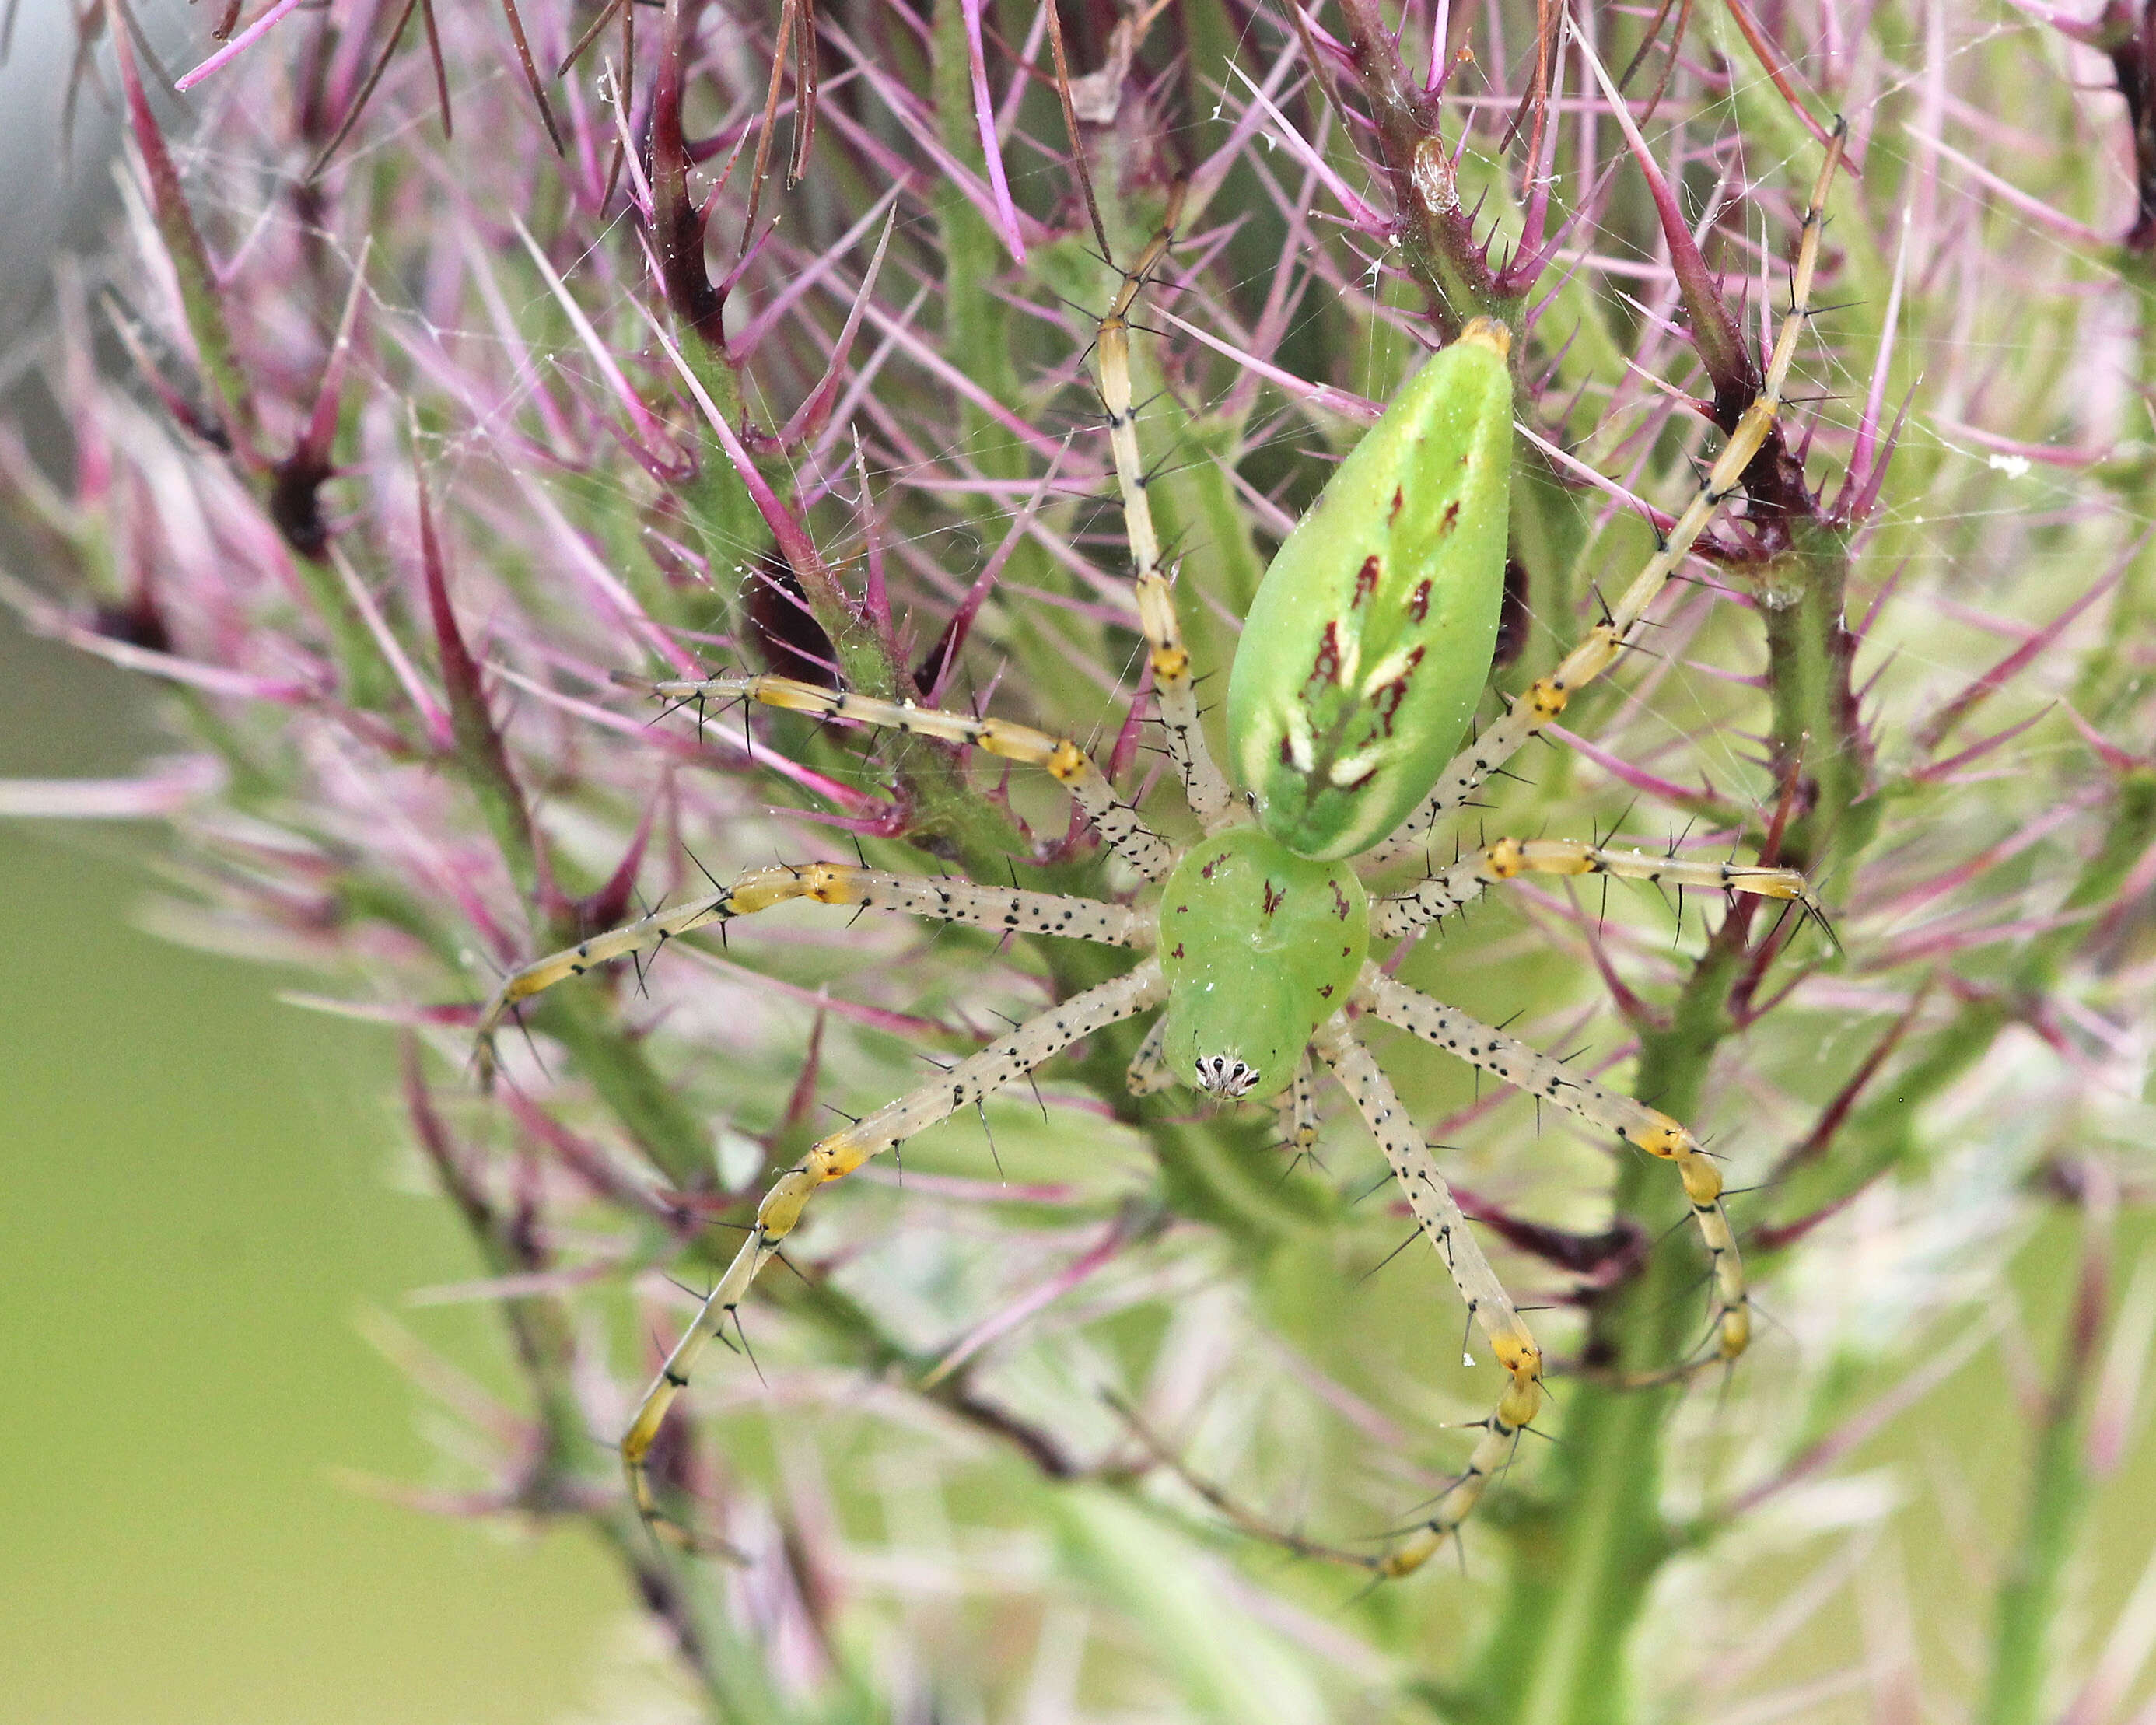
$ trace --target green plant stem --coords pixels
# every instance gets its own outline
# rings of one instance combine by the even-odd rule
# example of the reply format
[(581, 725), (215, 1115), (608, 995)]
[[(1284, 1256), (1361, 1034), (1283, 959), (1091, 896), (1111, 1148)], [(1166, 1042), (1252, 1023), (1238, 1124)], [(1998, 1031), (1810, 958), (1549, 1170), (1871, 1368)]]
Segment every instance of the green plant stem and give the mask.
[[(2103, 634), (2085, 660), (2071, 696), (2076, 709), (2101, 727), (2131, 712), (2134, 697), (2145, 685), (2147, 672), (2138, 668), (2133, 644), (2145, 640), (2150, 623), (2156, 619), (2156, 542), (2143, 539), (2112, 597)], [(2121, 248), (2113, 259), (2121, 280), (2134, 293), (2139, 314), (2138, 373), (2143, 388), (2156, 377), (2156, 256)], [(2144, 453), (2140, 459), (2120, 466), (2122, 498), (2129, 512), (2156, 507), (2156, 459)], [(2128, 512), (2128, 521), (2147, 520), (2146, 515)]]
[[(1625, 1649), (1657, 1569), (1674, 1547), (1660, 1508), (1661, 1435), (1674, 1388), (1635, 1391), (1589, 1378), (1559, 1390), (1564, 1420), (1553, 1491), (1522, 1517), (1507, 1603), (1478, 1665), (1466, 1707), (1473, 1718), (1527, 1725), (1611, 1725), (1630, 1715)], [(1694, 1113), (1716, 1047), (1730, 1029), (1727, 999), (1745, 962), (1741, 936), (1727, 922), (1690, 978), (1667, 1028), (1643, 1038), (1636, 1091), (1681, 1119)], [(1638, 1371), (1681, 1356), (1697, 1337), (1700, 1311), (1691, 1295), (1697, 1269), (1687, 1255), (1667, 1250), (1593, 1314), (1586, 1354), (1599, 1365)], [(1625, 1164), (1615, 1189), (1616, 1213), (1659, 1227), (1671, 1206), (1676, 1180), (1669, 1168), (1636, 1155)]]
[(2029, 1498), (2022, 1532), (1997, 1600), (1992, 1674), (1981, 1720), (1984, 1725), (2033, 1725), (2037, 1719), (2048, 1663), (2046, 1644), (2056, 1610), (2063, 1571), (2088, 1494), (2088, 1480), (2078, 1462), (2082, 1411), (2071, 1386), (2062, 1381), (2055, 1389), (2031, 1462)]
[[(1508, 1604), (1477, 1666), (1465, 1709), (1475, 1718), (1522, 1725), (1616, 1725), (1632, 1712), (1626, 1650), (1658, 1569), (1678, 1543), (1660, 1507), (1662, 1429), (1676, 1386), (1625, 1389), (1609, 1378), (1587, 1378), (1563, 1394), (1564, 1423), (1553, 1493), (1520, 1519)], [(1848, 557), (1839, 536), (1821, 526), (1804, 531), (1780, 578), (1789, 602), (1766, 613), (1774, 752), (1786, 771), (1799, 768), (1810, 787), (1810, 813), (1784, 837), (1787, 859), (1813, 870), (1862, 845), (1876, 819), (1866, 794), (1870, 762), (1849, 681), (1854, 644), (1842, 624)], [(1741, 1026), (1732, 998), (1752, 963), (1750, 912), (1732, 909), (1711, 937), (1663, 1025), (1643, 1032), (1634, 1093), (1676, 1119), (1695, 1120), (1717, 1048)], [(1644, 1271), (1593, 1309), (1584, 1358), (1612, 1374), (1651, 1372), (1697, 1347), (1697, 1260), (1672, 1248), (1655, 1254)], [(1678, 1201), (1671, 1169), (1634, 1153), (1623, 1165), (1614, 1194), (1615, 1214), (1657, 1233)]]
[(2093, 1484), (2086, 1460), (2085, 1432), (2094, 1391), (2107, 1285), (2108, 1235), (2113, 1207), (2095, 1174), (2084, 1175), (2084, 1244), (2075, 1293), (2066, 1317), (2053, 1384), (2046, 1399), (2030, 1468), (2027, 1502), (2021, 1532), (1997, 1596), (1992, 1670), (1979, 1725), (2037, 1725), (2051, 1667), (2050, 1645), (2065, 1576)]
[(1848, 554), (1845, 533), (1825, 525), (1808, 522), (1795, 529), (1795, 547), (1782, 567), (1768, 569), (1764, 585), (1769, 593), (1786, 594), (1792, 603), (1764, 604), (1772, 707), (1771, 753), (1779, 779), (1800, 774), (1809, 809), (1784, 837), (1781, 859), (1820, 875), (1830, 861), (1842, 865), (1864, 848), (1877, 825), (1879, 801), (1868, 796), (1871, 750), (1859, 717), (1851, 675), (1857, 642), (1844, 626)]

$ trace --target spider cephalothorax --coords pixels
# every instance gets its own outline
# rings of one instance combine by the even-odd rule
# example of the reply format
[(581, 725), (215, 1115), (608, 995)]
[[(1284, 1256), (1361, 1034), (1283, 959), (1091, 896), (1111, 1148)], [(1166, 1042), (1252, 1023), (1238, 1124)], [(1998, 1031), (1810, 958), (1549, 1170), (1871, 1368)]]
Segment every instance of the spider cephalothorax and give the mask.
[(1311, 1074), (1327, 1068), (1354, 1104), (1508, 1378), (1465, 1468), (1419, 1529), (1382, 1558), (1350, 1558), (1386, 1575), (1415, 1569), (1457, 1528), (1542, 1403), (1541, 1349), (1486, 1260), (1390, 1081), (1357, 1037), (1353, 1014), (1396, 1026), (1675, 1165), (1713, 1269), (1712, 1358), (1733, 1359), (1750, 1338), (1750, 1304), (1716, 1168), (1681, 1123), (1397, 981), (1368, 957), (1373, 939), (1406, 940), (1491, 887), (1526, 873), (1610, 875), (1813, 903), (1802, 877), (1789, 869), (1620, 852), (1574, 840), (1499, 839), (1388, 888), (1383, 873), (1430, 855), (1431, 830), (1619, 659), (1656, 596), (1762, 445), (1774, 420), (1810, 295), (1825, 191), (1836, 146), (1807, 209), (1789, 314), (1753, 402), (1650, 560), (1588, 637), (1457, 755), (1450, 755), (1486, 682), (1502, 601), (1512, 418), (1508, 329), (1477, 320), (1408, 383), (1283, 545), (1252, 604), (1230, 674), (1227, 720), (1233, 785), (1211, 758), (1142, 475), (1128, 366), (1128, 311), (1168, 243), (1157, 237), (1101, 326), (1096, 348), (1159, 719), (1199, 835), (1180, 848), (1152, 828), (1072, 741), (1028, 726), (766, 675), (638, 685), (683, 705), (733, 699), (937, 738), (1045, 769), (1069, 791), (1107, 845), (1160, 896), (1151, 907), (824, 862), (757, 869), (723, 890), (536, 962), (509, 979), (485, 1014), (481, 1043), (516, 1002), (590, 967), (792, 899), (906, 912), (937, 921), (1127, 947), (1142, 956), (1126, 973), (1066, 999), (912, 1091), (822, 1139), (770, 1185), (739, 1252), (661, 1369), (621, 1445), (633, 1492), (656, 1522), (646, 1460), (670, 1404), (704, 1347), (722, 1333), (815, 1191), (1112, 1024), (1159, 1010), (1129, 1070), (1140, 1095), (1182, 1084), (1218, 1100), (1272, 1102), (1298, 1148), (1317, 1136)]
[(1297, 856), (1255, 826), (1242, 826), (1209, 836), (1188, 850), (1163, 888), (1158, 910), (1158, 957), (1168, 992), (1160, 1033), (1162, 1063), (1178, 1080), (1215, 1097), (1268, 1101), (1287, 1088), (1317, 1028), (1344, 1004), (1363, 965), (1368, 945), (1368, 894), (1352, 869)]

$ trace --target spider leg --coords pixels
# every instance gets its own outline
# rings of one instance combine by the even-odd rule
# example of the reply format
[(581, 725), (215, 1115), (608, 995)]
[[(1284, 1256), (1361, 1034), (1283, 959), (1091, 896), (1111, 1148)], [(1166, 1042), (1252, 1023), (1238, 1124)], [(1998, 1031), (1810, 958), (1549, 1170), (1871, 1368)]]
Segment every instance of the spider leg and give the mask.
[(1307, 1050), (1299, 1061), (1293, 1081), (1273, 1101), (1281, 1127), (1281, 1147), (1294, 1153), (1291, 1168), (1306, 1157), (1314, 1157), (1320, 1136), (1316, 1106), (1316, 1091)]
[(639, 1512), (650, 1525), (679, 1540), (686, 1536), (660, 1512), (651, 1491), (647, 1460), (668, 1412), (701, 1353), (733, 1322), (755, 1277), (796, 1225), (810, 1197), (824, 1186), (975, 1101), (1024, 1076), (1070, 1045), (1159, 1003), (1167, 990), (1158, 963), (1149, 958), (1130, 973), (1060, 1002), (915, 1090), (818, 1142), (767, 1189), (747, 1237), (646, 1394), (619, 1447), (629, 1486)]
[(1608, 671), (1631, 643), (1645, 614), (1722, 504), (1738, 490), (1743, 472), (1766, 443), (1784, 404), (1784, 393), (1799, 336), (1813, 314), (1812, 294), (1828, 189), (1838, 167), (1846, 131), (1836, 126), (1804, 215), (1792, 280), (1792, 297), (1755, 397), (1742, 414), (1678, 520), (1659, 538), (1656, 550), (1600, 624), (1553, 670), (1512, 701), (1507, 714), (1482, 732), (1446, 767), (1431, 793), (1395, 834), (1371, 852), (1367, 861), (1382, 866), (1413, 854), (1439, 816), (1466, 803), (1490, 774), (1562, 715), (1573, 696)]
[(953, 877), (909, 876), (854, 865), (819, 863), (769, 867), (749, 871), (727, 889), (662, 911), (529, 963), (506, 978), (483, 1012), (476, 1034), (482, 1075), (490, 1070), (492, 1038), (504, 1016), (523, 999), (607, 962), (656, 949), (677, 936), (796, 900), (894, 911), (1009, 932), (1058, 936), (1122, 947), (1149, 946), (1152, 935), (1151, 919), (1126, 906), (1077, 896), (985, 886)]
[(1159, 880), (1173, 865), (1175, 854), (1168, 843), (1147, 828), (1131, 804), (1116, 794), (1106, 778), (1075, 742), (1010, 721), (920, 706), (909, 701), (890, 701), (770, 675), (654, 681), (617, 673), (615, 682), (678, 703), (743, 699), (793, 711), (853, 721), (980, 748), (987, 753), (1045, 768), (1064, 786), (1111, 847), (1147, 880)]
[(1216, 1483), (1194, 1471), (1135, 1409), (1111, 1391), (1103, 1396), (1156, 1461), (1169, 1469), (1204, 1502), (1247, 1535), (1273, 1545), (1296, 1557), (1317, 1559), (1368, 1572), (1382, 1570), (1382, 1559), (1310, 1539), (1297, 1532), (1276, 1526)]
[(1485, 889), (1532, 872), (1563, 875), (1599, 875), (1677, 886), (1717, 889), (1799, 902), (1825, 917), (1801, 873), (1793, 869), (1698, 860), (1632, 850), (1618, 851), (1573, 840), (1502, 839), (1430, 875), (1407, 891), (1380, 899), (1373, 907), (1372, 933), (1375, 938), (1395, 938), (1412, 932), (1474, 901)]
[(1423, 1139), (1376, 1060), (1353, 1035), (1344, 1014), (1336, 1014), (1319, 1031), (1312, 1045), (1354, 1103), (1385, 1156), (1424, 1234), (1434, 1245), (1510, 1380), (1496, 1409), (1485, 1419), (1465, 1470), (1442, 1493), (1427, 1522), (1374, 1566), (1385, 1577), (1402, 1577), (1421, 1567), (1458, 1529), (1475, 1507), (1490, 1480), (1509, 1460), (1519, 1435), (1541, 1409), (1542, 1352), (1471, 1231)]
[(1209, 833), (1234, 822), (1237, 814), (1229, 783), (1212, 758), (1204, 734), (1190, 665), (1169, 583), (1162, 569), (1162, 551), (1150, 505), (1136, 430), (1137, 413), (1131, 377), (1128, 316), (1144, 283), (1167, 254), (1181, 201), (1179, 192), (1173, 200), (1166, 223), (1144, 249), (1100, 325), (1095, 347), (1098, 386), (1106, 414), (1132, 561), (1137, 603), (1153, 676), (1154, 696), (1172, 759), (1183, 783), (1187, 802)]
[(1156, 1094), (1172, 1086), (1177, 1081), (1163, 1062), (1163, 1053), (1166, 1021), (1164, 1018), (1154, 1020), (1128, 1066), (1126, 1080), (1127, 1091), (1135, 1097)]
[(1722, 1173), (1684, 1125), (1651, 1107), (1609, 1089), (1530, 1046), (1394, 980), (1366, 963), (1355, 997), (1369, 1013), (1495, 1076), (1518, 1090), (1620, 1135), (1639, 1149), (1675, 1163), (1711, 1262), (1716, 1291), (1713, 1323), (1717, 1339), (1713, 1360), (1731, 1361), (1743, 1351), (1750, 1337), (1750, 1305), (1739, 1251), (1722, 1203)]

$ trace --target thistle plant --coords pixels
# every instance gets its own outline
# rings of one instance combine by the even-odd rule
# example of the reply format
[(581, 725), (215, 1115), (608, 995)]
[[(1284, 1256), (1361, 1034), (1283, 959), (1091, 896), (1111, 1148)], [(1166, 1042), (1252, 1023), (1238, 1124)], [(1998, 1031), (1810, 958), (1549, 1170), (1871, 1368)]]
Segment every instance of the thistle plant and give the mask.
[[(2156, 842), (2155, 506), (2150, 18), (1726, 4), (1586, 16), (1547, 5), (1276, 8), (503, 3), (230, 6), (175, 105), (118, 0), (84, 11), (85, 64), (127, 114), (126, 230), (59, 307), (44, 368), (72, 447), (0, 446), (9, 515), (42, 555), (4, 591), (33, 627), (161, 680), (183, 761), (118, 788), (12, 787), (13, 808), (167, 818), (200, 937), (317, 969), (308, 1004), (398, 1038), (413, 1147), (472, 1235), (520, 1377), (514, 1401), (473, 1392), (408, 1337), (396, 1349), (467, 1434), (411, 1501), (455, 1515), (585, 1524), (664, 1635), (679, 1707), (729, 1721), (976, 1716), (1595, 1721), (1899, 1708), (1917, 1691), (1957, 1717), (2123, 1719), (2147, 1687), (2148, 1612), (2069, 1610), (2096, 1495), (2128, 1448), (2156, 1273), (2112, 1288), (2118, 1219), (2148, 1195)], [(940, 1069), (975, 1074), (1042, 1013), (1139, 973), (1046, 920), (1078, 900), (1150, 929), (1144, 831), (1178, 853), (1231, 796), (1194, 763), (1232, 754), (1222, 691), (1273, 552), (1430, 352), (1481, 345), (1510, 381), (1510, 490), (1490, 519), (1493, 662), (1477, 717), (1450, 828), (1372, 852), (1387, 922), (1353, 1021), (1390, 1082), (1391, 1114), (1294, 1080), (1283, 1114), (1127, 1080), (1144, 1029), (1105, 1016), (1045, 1065), (1028, 1056), (780, 1229), (763, 1194)], [(2010, 1328), (2007, 1271), (2037, 1218), (2064, 1206), (2082, 1240), (2065, 1335), (2048, 1340), (1974, 1666), (1925, 1668), (1894, 1592), (1898, 1502), (1857, 1453)], [(1416, 989), (1502, 1029), (1509, 1089), (1405, 1035)], [(1380, 1118), (1414, 1122), (1387, 1155), (1443, 1170), (1457, 1251), (1370, 1153)], [(1465, 1347), (1455, 1281), (1506, 1287), (1539, 1341), (1532, 1373), (1480, 1303)], [(1810, 1610), (1846, 1587), (1873, 1630), (1862, 1650), (1803, 1637)], [(693, 1381), (663, 1361), (715, 1285), (731, 1290)], [(887, 916), (937, 892), (1014, 918)], [(634, 1421), (635, 1495), (613, 1456)]]

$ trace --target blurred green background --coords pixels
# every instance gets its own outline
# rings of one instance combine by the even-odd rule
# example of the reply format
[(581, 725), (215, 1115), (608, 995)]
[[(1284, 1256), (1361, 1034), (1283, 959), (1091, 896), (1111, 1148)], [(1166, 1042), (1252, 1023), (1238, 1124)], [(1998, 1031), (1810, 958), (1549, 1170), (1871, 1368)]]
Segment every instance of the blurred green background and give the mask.
[[(275, 972), (176, 948), (136, 927), (156, 842), (136, 828), (0, 823), (0, 1717), (12, 1725), (131, 1720), (157, 1725), (529, 1721), (594, 1710), (611, 1636), (627, 1633), (616, 1572), (573, 1533), (532, 1538), (424, 1515), (357, 1491), (336, 1471), (443, 1485), (403, 1377), (360, 1335), (359, 1314), (388, 1311), (483, 1378), (506, 1382), (489, 1316), (461, 1307), (398, 1312), (408, 1291), (472, 1276), (474, 1260), (447, 1209), (396, 1183), (400, 1157), (388, 1038), (277, 1004)], [(0, 777), (124, 772), (153, 745), (140, 685), (22, 634), (0, 622)]]

